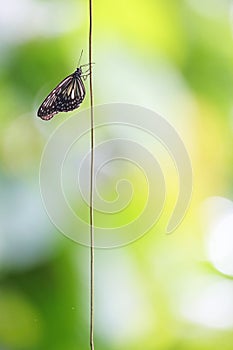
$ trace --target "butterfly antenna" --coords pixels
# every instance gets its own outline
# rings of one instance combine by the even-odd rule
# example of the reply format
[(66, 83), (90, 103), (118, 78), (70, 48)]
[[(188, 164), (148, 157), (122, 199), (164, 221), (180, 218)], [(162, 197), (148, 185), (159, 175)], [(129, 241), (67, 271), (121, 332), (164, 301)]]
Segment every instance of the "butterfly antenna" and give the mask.
[(83, 50), (82, 48), (81, 52), (78, 63), (78, 68), (80, 65), (81, 59), (83, 54)]

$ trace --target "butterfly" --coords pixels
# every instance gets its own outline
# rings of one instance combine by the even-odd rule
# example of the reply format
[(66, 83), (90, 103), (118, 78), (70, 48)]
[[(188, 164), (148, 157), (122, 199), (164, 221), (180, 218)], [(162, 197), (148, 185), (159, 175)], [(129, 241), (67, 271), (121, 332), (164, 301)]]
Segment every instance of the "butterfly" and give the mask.
[(82, 79), (85, 80), (90, 73), (89, 69), (85, 72), (82, 71), (82, 68), (86, 66), (91, 66), (88, 64), (78, 67), (74, 73), (68, 76), (57, 85), (50, 93), (45, 99), (39, 108), (37, 114), (37, 116), (44, 120), (50, 120), (53, 116), (59, 112), (67, 112), (78, 108), (84, 99), (85, 95), (85, 87)]

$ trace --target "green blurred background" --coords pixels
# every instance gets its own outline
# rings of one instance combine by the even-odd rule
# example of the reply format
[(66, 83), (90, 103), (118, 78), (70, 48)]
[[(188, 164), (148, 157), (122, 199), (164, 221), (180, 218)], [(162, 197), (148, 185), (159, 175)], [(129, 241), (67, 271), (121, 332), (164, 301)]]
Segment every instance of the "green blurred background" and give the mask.
[[(159, 223), (143, 238), (126, 247), (110, 250), (96, 250), (96, 349), (121, 350), (173, 350), (232, 349), (233, 345), (233, 194), (233, 154), (232, 150), (233, 120), (233, 2), (229, 0), (136, 0), (120, 1), (94, 0), (94, 82), (96, 103), (123, 102), (139, 104), (152, 109), (165, 117), (176, 129), (184, 141), (191, 158), (194, 176), (194, 188), (191, 206), (182, 224), (172, 235), (166, 236), (162, 228), (168, 217), (177, 190), (173, 190), (175, 171), (167, 180), (173, 197)], [(83, 63), (87, 62), (88, 42), (88, 1), (2, 0), (0, 10), (0, 94), (1, 98), (0, 139), (0, 350), (61, 350), (88, 349), (89, 323), (89, 250), (62, 236), (51, 223), (44, 210), (40, 195), (38, 175), (41, 155), (49, 135), (68, 115), (57, 115), (49, 124), (36, 117), (37, 108), (50, 89), (75, 69), (82, 47), (84, 51)], [(90, 100), (88, 95), (81, 108), (87, 108)], [(104, 189), (111, 198), (112, 187)]]

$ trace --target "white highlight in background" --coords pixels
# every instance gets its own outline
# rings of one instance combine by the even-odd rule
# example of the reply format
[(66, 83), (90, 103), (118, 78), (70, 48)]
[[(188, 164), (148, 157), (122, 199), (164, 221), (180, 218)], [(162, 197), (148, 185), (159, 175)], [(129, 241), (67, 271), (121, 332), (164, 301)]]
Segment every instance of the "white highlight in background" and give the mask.
[(205, 240), (205, 245), (207, 257), (217, 270), (227, 275), (233, 276), (233, 202), (225, 198), (219, 197), (213, 197), (206, 200), (203, 205), (202, 210), (202, 220), (204, 224)]
[(180, 308), (182, 316), (194, 323), (211, 328), (220, 329), (229, 329), (233, 328), (233, 281), (222, 279), (218, 277), (206, 278), (201, 281), (195, 281), (193, 286), (189, 285), (184, 295), (182, 295)]

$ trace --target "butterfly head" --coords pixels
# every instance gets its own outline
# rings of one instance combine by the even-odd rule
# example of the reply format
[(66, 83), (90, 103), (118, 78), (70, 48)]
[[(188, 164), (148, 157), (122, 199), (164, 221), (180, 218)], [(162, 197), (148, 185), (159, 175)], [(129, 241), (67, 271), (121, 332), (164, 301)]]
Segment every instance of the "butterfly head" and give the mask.
[(82, 67), (81, 66), (77, 68), (75, 72), (75, 73), (77, 76), (81, 76), (82, 74)]

